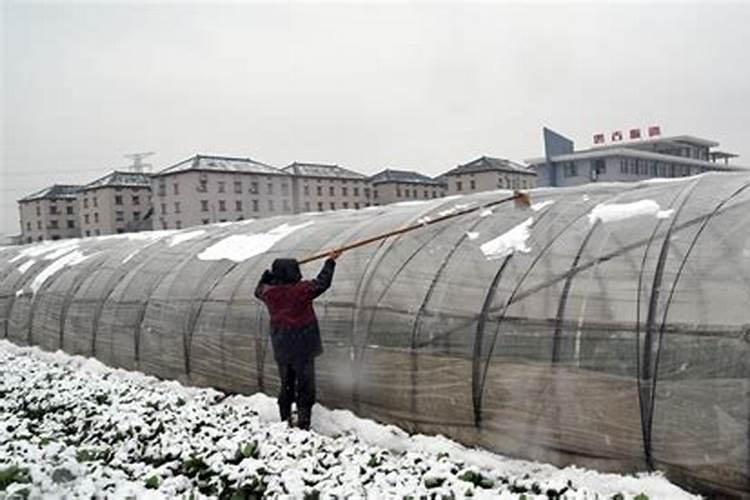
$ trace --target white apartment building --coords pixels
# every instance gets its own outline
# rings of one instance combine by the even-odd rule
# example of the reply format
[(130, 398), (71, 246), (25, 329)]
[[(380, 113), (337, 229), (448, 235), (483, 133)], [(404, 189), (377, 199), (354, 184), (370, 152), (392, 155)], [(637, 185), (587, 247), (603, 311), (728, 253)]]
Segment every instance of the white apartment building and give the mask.
[(443, 181), (433, 179), (418, 172), (392, 169), (386, 169), (368, 178), (372, 192), (372, 204), (377, 206), (396, 202), (431, 199), (446, 196), (447, 187)]
[(286, 172), (248, 158), (236, 158), (219, 156), (197, 155), (151, 175), (154, 212), (154, 229), (178, 229), (191, 226), (294, 213), (292, 187), (292, 176)]
[(438, 177), (447, 184), (447, 194), (451, 195), (462, 194), (500, 189), (529, 189), (536, 186), (536, 172), (520, 164), (504, 159), (483, 156), (470, 162), (456, 167)]
[(341, 209), (358, 209), (370, 206), (370, 188), (365, 175), (335, 165), (295, 162), (282, 169), (293, 176), (293, 209), (295, 213), (318, 211), (318, 212)]
[(624, 142), (619, 141), (609, 144), (576, 151), (572, 140), (545, 128), (544, 133), (545, 157), (525, 160), (537, 173), (539, 186), (567, 186), (606, 181), (636, 181), (656, 177), (673, 178), (700, 174), (709, 171), (740, 171), (748, 169), (728, 162), (738, 155), (712, 149), (719, 146), (719, 142), (687, 135), (641, 139)]
[(77, 185), (60, 185), (56, 184), (18, 200), (21, 231), (21, 243), (28, 243), (45, 240), (54, 240), (77, 237), (81, 235), (78, 221), (78, 207), (76, 201), (76, 194), (82, 187)]
[(152, 229), (151, 222), (152, 207), (151, 202), (151, 183), (148, 175), (143, 173), (114, 171), (86, 185), (77, 193), (78, 202), (79, 220), (82, 236), (94, 236)]

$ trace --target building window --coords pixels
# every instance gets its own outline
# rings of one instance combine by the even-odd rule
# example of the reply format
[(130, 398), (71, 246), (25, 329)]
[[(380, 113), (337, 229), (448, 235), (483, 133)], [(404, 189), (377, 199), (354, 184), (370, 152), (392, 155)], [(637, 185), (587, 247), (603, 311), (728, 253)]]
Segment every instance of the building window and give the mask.
[(259, 204), (258, 200), (252, 200), (252, 206), (253, 212), (258, 212), (259, 210)]
[(353, 187), (353, 195), (355, 196), (359, 196), (359, 188), (357, 187)]
[(305, 203), (305, 211), (308, 212), (310, 211), (310, 203), (311, 202), (307, 201)]
[(165, 196), (166, 194), (166, 185), (163, 180), (159, 183), (158, 188), (158, 195), (161, 196)]
[(53, 229), (58, 229), (58, 221), (56, 220), (51, 220), (50, 223), (50, 228)]
[(97, 223), (99, 222), (99, 217), (98, 212), (95, 212), (94, 215), (94, 222)]
[(324, 210), (323, 205), (323, 203), (322, 202), (318, 202), (318, 211), (322, 212)]
[(101, 233), (99, 229), (95, 229), (94, 235), (95, 234), (97, 236), (99, 236)]
[(84, 198), (83, 201), (83, 206), (84, 208), (88, 208), (88, 198)]
[(220, 200), (218, 201), (219, 211), (221, 212), (225, 212), (226, 210), (226, 201), (224, 200)]
[(272, 195), (273, 193), (273, 185), (272, 183), (268, 183), (267, 186), (267, 191), (269, 195)]
[(378, 199), (378, 191), (377, 189), (373, 189), (373, 197), (374, 199)]
[(132, 196), (132, 204), (135, 205), (140, 205), (140, 197), (138, 196)]
[(268, 200), (268, 210), (272, 212), (274, 211), (274, 204), (273, 200)]
[(209, 224), (209, 219), (202, 219), (202, 224), (205, 225)]
[(399, 186), (396, 186), (396, 197), (399, 198), (401, 197), (401, 190)]
[(27, 231), (30, 232), (31, 230), (31, 223), (29, 222), (26, 223)]
[(437, 196), (436, 190), (435, 192), (433, 189), (432, 193), (432, 197), (434, 200)]
[(318, 196), (322, 196), (322, 186), (317, 186), (317, 194)]
[(177, 220), (175, 224), (176, 224), (176, 229), (182, 229), (182, 224), (180, 220)]
[(289, 192), (289, 188), (288, 183), (284, 182), (281, 185), (281, 193), (283, 196), (287, 196)]
[(90, 218), (89, 214), (84, 214), (84, 222), (85, 224), (89, 224), (90, 220)]
[(161, 203), (161, 213), (163, 214), (167, 214), (166, 204), (165, 203)]
[(329, 189), (329, 195), (331, 196), (335, 196), (335, 190), (334, 186), (330, 186)]
[(179, 195), (179, 187), (178, 183), (174, 183), (173, 186), (173, 191), (174, 195)]
[(428, 190), (424, 190), (424, 198), (427, 199), (429, 198), (429, 194)]
[(250, 190), (248, 191), (252, 194), (257, 194), (258, 192), (259, 185), (257, 181), (252, 181), (250, 185)]
[(42, 229), (42, 225), (41, 221), (38, 220), (37, 222), (37, 226), (38, 230), (41, 230)]
[(304, 185), (303, 189), (304, 193), (304, 195), (309, 195), (309, 185)]
[(36, 207), (36, 214), (37, 216), (41, 216), (41, 212), (40, 207), (38, 204)]
[(331, 210), (335, 210), (336, 204), (335, 206), (335, 202), (330, 202), (330, 208)]
[(179, 214), (181, 212), (180, 209), (180, 202), (174, 202), (174, 204), (175, 214)]
[(346, 187), (342, 187), (342, 196), (347, 196), (348, 194), (348, 188)]
[(208, 200), (200, 200), (201, 207), (201, 211), (204, 212), (208, 212), (209, 210)]
[(73, 229), (71, 228), (75, 228), (75, 221), (73, 220), (67, 220), (67, 227)]
[(344, 209), (348, 209), (349, 207), (348, 202), (344, 201), (343, 203), (342, 201), (342, 205)]
[(240, 181), (234, 181), (234, 192), (238, 194), (241, 194), (242, 192), (242, 182)]
[(364, 188), (364, 194), (366, 198), (369, 198), (370, 195), (369, 188)]
[(68, 215), (72, 215), (74, 213), (74, 209), (73, 206), (67, 206), (66, 208), (66, 212)]
[(476, 188), (476, 183), (474, 179), (471, 179), (470, 182), (470, 188), (471, 190), (475, 190)]
[(97, 197), (93, 197), (92, 202), (93, 200), (93, 207), (98, 207), (98, 204)]
[(456, 191), (462, 191), (462, 183), (461, 181), (457, 181), (456, 184)]
[(237, 211), (241, 211), (243, 210), (242, 205), (242, 201), (240, 200), (236, 200), (235, 203), (235, 210)]
[[(85, 233), (86, 236), (89, 237), (91, 235), (90, 230), (86, 230)], [(41, 241), (41, 236), (40, 239)]]
[(139, 211), (135, 211), (132, 213), (133, 219), (133, 220), (138, 221), (140, 220), (140, 213)]
[(122, 211), (116, 211), (116, 216), (115, 220), (118, 222), (120, 222), (124, 221), (124, 212)]
[(223, 181), (218, 181), (218, 193), (225, 193), (225, 182)]
[[(409, 189), (405, 189), (404, 192), (404, 196), (405, 198), (409, 198), (410, 197), (410, 193)], [(397, 195), (400, 196), (400, 194)]]
[(201, 179), (200, 181), (199, 179), (199, 184), (197, 188), (197, 191), (200, 192), (207, 192), (207, 180), (203, 179)]
[(58, 215), (58, 207), (55, 205), (50, 205), (50, 214), (56, 215), (57, 213)]
[(354, 204), (354, 208), (357, 209), (361, 208), (360, 207), (360, 203), (359, 202), (355, 202)]
[(286, 212), (291, 212), (288, 201), (287, 199), (283, 199), (283, 211)]
[(122, 205), (123, 203), (122, 195), (116, 195), (115, 198), (115, 205)]
[(574, 177), (578, 175), (577, 172), (577, 165), (573, 162), (569, 162), (564, 164), (563, 170), (565, 178), (566, 177)]

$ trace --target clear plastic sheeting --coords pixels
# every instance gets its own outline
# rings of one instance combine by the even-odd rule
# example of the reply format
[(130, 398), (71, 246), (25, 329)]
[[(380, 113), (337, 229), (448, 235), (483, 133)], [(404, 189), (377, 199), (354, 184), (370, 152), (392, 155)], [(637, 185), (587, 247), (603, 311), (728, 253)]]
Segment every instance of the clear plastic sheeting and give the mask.
[[(532, 191), (533, 209), (521, 210), (509, 203), (353, 250), (341, 256), (332, 288), (316, 302), (325, 349), (317, 364), (320, 401), (328, 406), (345, 408), (415, 432), (444, 434), (462, 442), (518, 457), (618, 471), (658, 469), (683, 486), (726, 496), (750, 498), (750, 174), (708, 174), (672, 182), (591, 185)], [(93, 356), (108, 364), (229, 391), (276, 394), (278, 379), (270, 348), (267, 311), (252, 293), (263, 270), (277, 257), (302, 257), (458, 209), (486, 203), (510, 194), (499, 191), (414, 204), (279, 217), (171, 231), (61, 241), (0, 249), (0, 334), (18, 344)], [(321, 262), (303, 265), (303, 274), (313, 277)]]

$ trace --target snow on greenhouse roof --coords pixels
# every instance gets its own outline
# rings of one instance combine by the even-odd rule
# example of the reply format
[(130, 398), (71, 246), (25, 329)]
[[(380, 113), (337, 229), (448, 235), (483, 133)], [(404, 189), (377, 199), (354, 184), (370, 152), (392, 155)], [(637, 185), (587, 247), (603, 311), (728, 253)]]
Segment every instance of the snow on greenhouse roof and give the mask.
[(83, 186), (83, 190), (95, 189), (105, 187), (150, 187), (149, 174), (134, 172), (114, 171)]
[(300, 176), (322, 178), (330, 178), (349, 179), (362, 180), (367, 179), (365, 175), (336, 165), (328, 164), (306, 163), (294, 162), (282, 170)]
[(26, 196), (18, 200), (20, 202), (35, 201), (45, 199), (53, 200), (60, 199), (75, 199), (76, 193), (81, 190), (82, 186), (78, 185), (64, 185), (56, 184)]
[(286, 172), (271, 166), (249, 158), (243, 158), (203, 155), (195, 155), (195, 156), (185, 160), (158, 172), (153, 176), (160, 176), (189, 171), (208, 171), (230, 173), (250, 173), (268, 175), (288, 175)]

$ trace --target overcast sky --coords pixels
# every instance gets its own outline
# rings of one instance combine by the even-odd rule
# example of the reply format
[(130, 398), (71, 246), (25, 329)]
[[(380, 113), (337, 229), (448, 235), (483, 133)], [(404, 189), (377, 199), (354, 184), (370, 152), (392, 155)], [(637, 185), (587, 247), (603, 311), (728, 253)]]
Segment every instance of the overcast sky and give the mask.
[(719, 140), (723, 148), (742, 154), (738, 162), (750, 166), (750, 58), (750, 4), (566, 4), (390, 4), (124, 3), (33, 3), (2, 0), (2, 81), (0, 193), (0, 233), (19, 233), (16, 199), (53, 183), (83, 183), (129, 163), (122, 155), (139, 151), (155, 151), (151, 161), (157, 171), (196, 153), (249, 157), (280, 167), (296, 160), (336, 163), (369, 174), (391, 166), (435, 175), (483, 154), (519, 160), (542, 155), (541, 128), (546, 125), (574, 139), (579, 147), (591, 146), (593, 133), (660, 124), (665, 135), (691, 134)]

